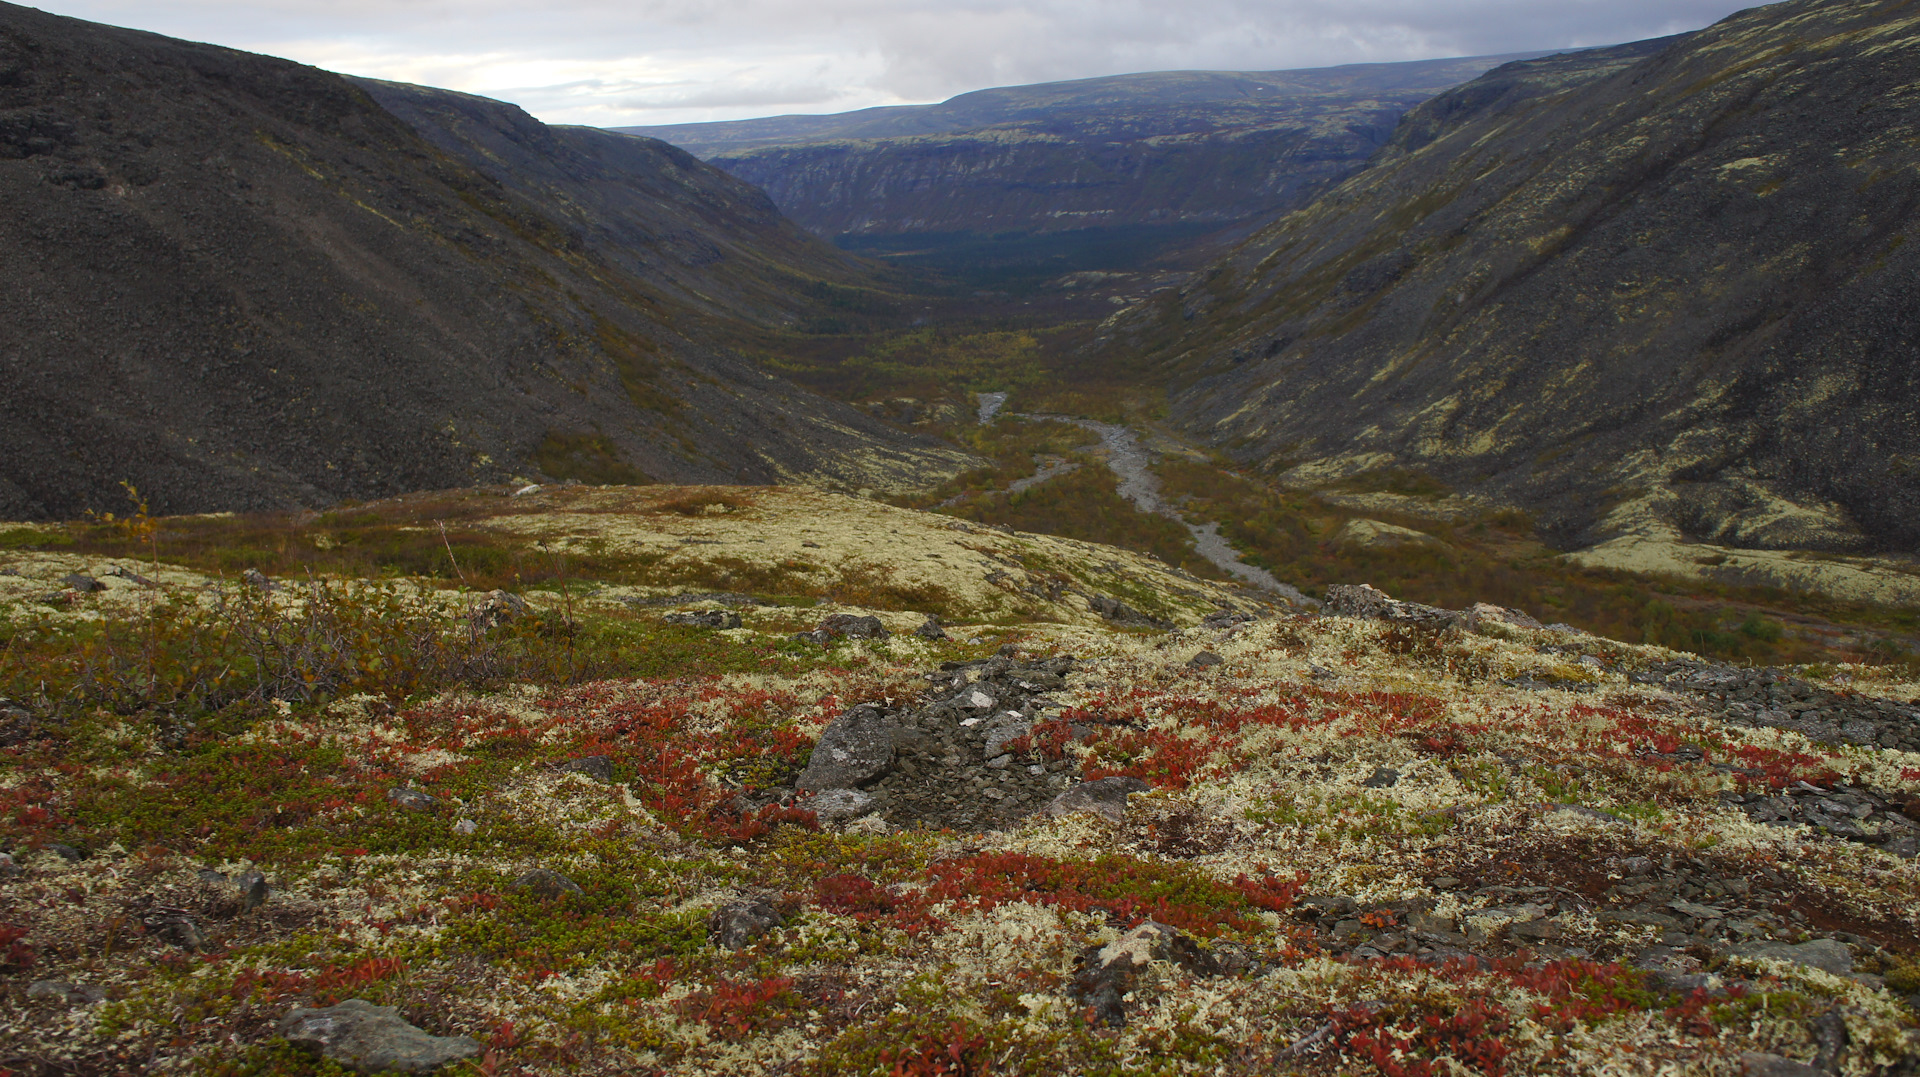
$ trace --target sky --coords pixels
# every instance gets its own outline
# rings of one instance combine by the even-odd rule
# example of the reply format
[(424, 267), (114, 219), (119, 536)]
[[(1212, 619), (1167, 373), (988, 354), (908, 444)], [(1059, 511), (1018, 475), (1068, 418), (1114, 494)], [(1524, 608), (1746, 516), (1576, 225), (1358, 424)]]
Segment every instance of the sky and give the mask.
[(285, 57), (343, 73), (444, 87), (515, 102), (546, 122), (612, 126), (680, 123), (930, 102), (979, 88), (1154, 70), (1267, 70), (1580, 47), (1636, 40), (1701, 28), (1747, 5), (1716, 0), (940, 0), (382, 0), (26, 0), (55, 13)]

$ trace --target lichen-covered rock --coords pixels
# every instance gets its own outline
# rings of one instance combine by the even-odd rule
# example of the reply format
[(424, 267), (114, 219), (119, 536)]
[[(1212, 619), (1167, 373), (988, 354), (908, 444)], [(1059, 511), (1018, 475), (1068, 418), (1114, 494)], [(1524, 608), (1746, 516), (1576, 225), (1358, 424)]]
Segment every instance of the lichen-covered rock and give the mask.
[(1141, 973), (1155, 961), (1166, 961), (1193, 975), (1215, 975), (1221, 970), (1218, 961), (1187, 935), (1168, 925), (1148, 920), (1110, 944), (1090, 948), (1081, 955), (1080, 967), (1069, 993), (1075, 1003), (1083, 1008), (1091, 1022), (1117, 1028), (1126, 1024), (1125, 1000), (1137, 987)]
[(1851, 972), (1854, 964), (1852, 953), (1845, 944), (1831, 938), (1820, 938), (1797, 944), (1782, 942), (1755, 942), (1736, 945), (1728, 952), (1737, 957), (1769, 960), (1809, 967), (1838, 975)]
[(704, 610), (669, 613), (663, 619), (664, 623), (718, 629), (735, 629), (742, 626), (742, 618), (738, 612), (731, 610)]
[(877, 616), (834, 613), (821, 621), (820, 629), (834, 636), (858, 639), (886, 639), (891, 635)]
[(556, 871), (542, 868), (531, 870), (518, 877), (512, 884), (514, 888), (524, 890), (541, 899), (552, 900), (571, 894), (579, 894), (583, 892), (580, 886), (570, 879)]
[(824, 790), (802, 804), (806, 808), (814, 812), (820, 823), (828, 825), (843, 823), (867, 814), (875, 802), (875, 797), (858, 790), (841, 788)]
[(817, 792), (829, 789), (851, 789), (881, 776), (893, 760), (896, 723), (882, 711), (869, 704), (851, 709), (828, 725), (815, 746), (807, 767), (796, 782), (796, 789), (803, 792)]
[(350, 999), (324, 1009), (296, 1008), (278, 1023), (279, 1034), (294, 1046), (317, 1053), (329, 1061), (366, 1073), (397, 1071), (403, 1073), (427, 1073), (453, 1062), (480, 1054), (483, 1045), (468, 1036), (436, 1037), (399, 1018), (396, 1007), (375, 1006), (361, 999)]
[(595, 754), (575, 758), (559, 764), (555, 769), (564, 773), (579, 773), (601, 782), (610, 782), (612, 778), (612, 764), (609, 756), (602, 754)]

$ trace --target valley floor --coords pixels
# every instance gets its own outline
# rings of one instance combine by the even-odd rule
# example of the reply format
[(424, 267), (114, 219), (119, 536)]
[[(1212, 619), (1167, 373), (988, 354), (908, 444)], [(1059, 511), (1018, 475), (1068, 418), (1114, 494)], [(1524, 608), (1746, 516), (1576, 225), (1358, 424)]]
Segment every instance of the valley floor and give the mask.
[[(133, 522), (115, 554), (101, 525), (44, 529), (0, 557), (0, 704), (6, 861), (0, 863), (0, 1065), (19, 1073), (313, 1074), (439, 1058), (449, 1073), (1691, 1074), (1908, 1072), (1920, 1059), (1920, 689), (1897, 664), (1789, 670), (1726, 666), (1480, 607), (1467, 616), (1345, 592), (1324, 616), (1292, 611), (1133, 553), (807, 491), (652, 488), (474, 492), (403, 499), (265, 528), (233, 517)], [(349, 569), (376, 550), (430, 568), (436, 546), (448, 558), (430, 573), (381, 579)], [(329, 1026), (370, 1028), (357, 1048), (288, 1015), (355, 1001), (395, 1010), (328, 1009)], [(243, 578), (221, 560), (243, 545), (271, 572)]]

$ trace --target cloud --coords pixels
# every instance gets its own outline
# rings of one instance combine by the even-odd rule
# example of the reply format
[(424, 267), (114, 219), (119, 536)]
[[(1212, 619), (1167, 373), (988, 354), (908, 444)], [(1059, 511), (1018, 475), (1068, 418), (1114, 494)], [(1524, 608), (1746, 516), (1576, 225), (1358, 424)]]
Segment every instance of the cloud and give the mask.
[(1264, 70), (1587, 46), (1659, 36), (1705, 26), (1742, 6), (1725, 0), (1181, 0), (700, 0), (550, 0), (544, 5), (492, 0), (37, 0), (57, 13), (270, 53), (353, 74), (430, 84), (512, 100), (548, 121), (613, 125), (702, 121), (797, 111), (820, 112), (939, 99), (981, 87), (1166, 69)]

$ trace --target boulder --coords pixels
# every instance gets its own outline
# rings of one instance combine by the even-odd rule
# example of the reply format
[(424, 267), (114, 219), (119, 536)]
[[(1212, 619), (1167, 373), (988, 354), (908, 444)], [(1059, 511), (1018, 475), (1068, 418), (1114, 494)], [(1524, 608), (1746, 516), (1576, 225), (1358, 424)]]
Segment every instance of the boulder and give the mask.
[(985, 757), (990, 759), (1003, 753), (1007, 745), (1031, 732), (1032, 724), (1030, 720), (1008, 713), (1002, 713), (986, 721), (981, 727), (984, 738), (983, 752)]
[(949, 638), (938, 618), (931, 616), (913, 632), (916, 636), (933, 641), (943, 641)]
[(250, 568), (241, 573), (241, 581), (246, 586), (265, 591), (273, 591), (278, 589), (278, 585), (257, 569)]
[(665, 623), (679, 625), (702, 627), (717, 629), (733, 629), (741, 627), (742, 619), (740, 613), (730, 610), (705, 610), (668, 613), (663, 619)]
[(469, 617), (480, 627), (489, 628), (510, 622), (525, 615), (529, 610), (528, 604), (521, 596), (497, 589), (484, 594), (469, 610)]
[(1096, 595), (1089, 597), (1089, 607), (1091, 611), (1114, 623), (1129, 625), (1142, 625), (1151, 623), (1149, 618), (1128, 605), (1108, 596)]
[(716, 910), (710, 917), (708, 923), (709, 936), (717, 945), (730, 950), (737, 950), (748, 945), (782, 923), (783, 918), (777, 909), (764, 898), (752, 898), (730, 903)]
[(427, 1073), (451, 1062), (480, 1055), (483, 1045), (468, 1036), (443, 1037), (431, 1035), (400, 1018), (394, 1007), (375, 1006), (361, 999), (350, 999), (323, 1009), (296, 1008), (278, 1023), (277, 1031), (290, 1043), (340, 1065), (365, 1073), (392, 1071), (404, 1073)]
[(1490, 625), (1501, 625), (1518, 628), (1537, 629), (1542, 627), (1541, 623), (1519, 610), (1483, 603), (1477, 603), (1464, 612), (1463, 622), (1466, 628), (1472, 631), (1478, 631)]
[(1129, 794), (1150, 791), (1148, 784), (1138, 778), (1115, 776), (1077, 784), (1055, 797), (1046, 810), (1049, 815), (1057, 819), (1081, 811), (1093, 812), (1115, 824), (1123, 822)]
[(555, 871), (542, 868), (528, 871), (516, 879), (511, 885), (516, 889), (524, 890), (543, 900), (553, 900), (569, 894), (583, 894), (581, 887), (565, 876)]
[(1385, 592), (1366, 584), (1349, 585), (1335, 584), (1328, 587), (1320, 612), (1322, 616), (1343, 616), (1359, 618), (1383, 618), (1392, 600)]
[(54, 1002), (67, 1005), (91, 1005), (105, 1000), (107, 995), (104, 989), (95, 985), (76, 984), (59, 980), (39, 980), (32, 983), (27, 987), (26, 996), (29, 1000)]
[(1148, 920), (1110, 944), (1085, 950), (1070, 994), (1092, 1023), (1118, 1027), (1126, 1025), (1125, 998), (1137, 988), (1140, 975), (1153, 961), (1167, 961), (1194, 975), (1214, 975), (1220, 971), (1219, 964), (1191, 938), (1167, 925)]
[(1732, 947), (1729, 952), (1734, 956), (1752, 959), (1762, 959), (1804, 966), (1843, 976), (1853, 970), (1853, 955), (1845, 944), (1831, 938), (1820, 938), (1797, 944), (1774, 941), (1744, 943)]
[(1776, 1055), (1757, 1052), (1743, 1052), (1739, 1057), (1742, 1077), (1830, 1077), (1827, 1073), (1810, 1065)]
[(105, 590), (105, 585), (95, 577), (88, 575), (75, 573), (64, 576), (62, 582), (70, 589), (79, 593), (93, 593)]
[(826, 825), (846, 822), (860, 817), (868, 813), (875, 802), (874, 796), (852, 789), (841, 788), (824, 790), (802, 804), (803, 807), (814, 812), (819, 822)]
[(1220, 665), (1224, 663), (1223, 657), (1211, 651), (1203, 650), (1193, 656), (1186, 664), (1189, 668), (1204, 669)]
[(438, 798), (423, 792), (403, 787), (394, 787), (388, 791), (388, 800), (397, 806), (407, 810), (430, 811), (438, 804)]
[(830, 789), (851, 789), (880, 777), (893, 761), (896, 725), (890, 717), (871, 705), (862, 705), (849, 710), (826, 727), (813, 751), (806, 769), (795, 783), (800, 792), (818, 792)]
[(603, 754), (597, 754), (580, 757), (558, 764), (555, 769), (564, 773), (579, 773), (601, 782), (610, 782), (612, 778), (611, 758)]
[(890, 634), (878, 617), (847, 614), (835, 614), (823, 619), (819, 628), (833, 636), (860, 639), (887, 639)]

